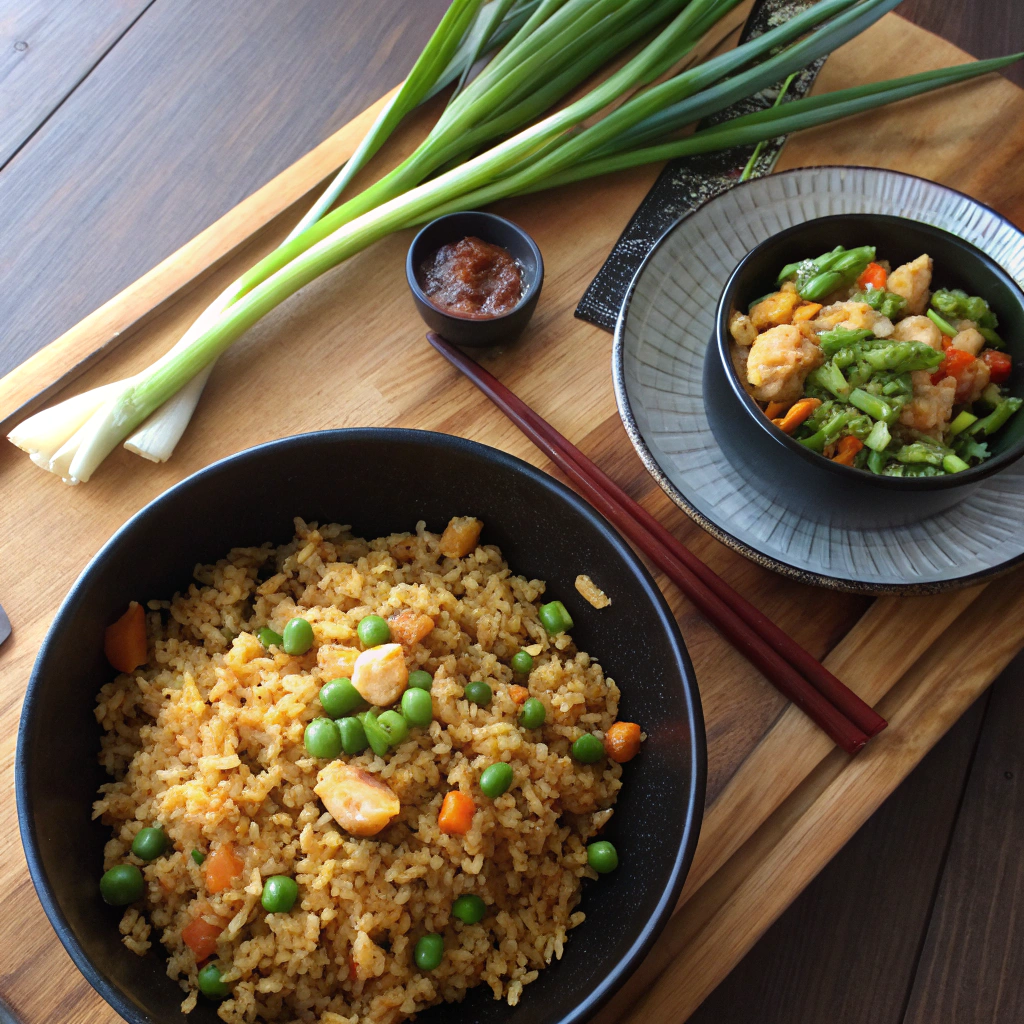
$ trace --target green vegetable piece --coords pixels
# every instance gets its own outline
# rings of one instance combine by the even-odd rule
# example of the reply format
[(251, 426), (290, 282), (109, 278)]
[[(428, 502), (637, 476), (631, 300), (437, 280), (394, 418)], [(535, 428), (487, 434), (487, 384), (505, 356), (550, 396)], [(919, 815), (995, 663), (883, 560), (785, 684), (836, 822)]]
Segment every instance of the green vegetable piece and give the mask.
[(380, 724), (375, 711), (371, 709), (358, 717), (363, 726), (366, 738), (371, 748), (377, 756), (384, 757), (390, 749), (390, 742), (388, 734)]
[(796, 274), (797, 289), (801, 297), (810, 301), (816, 301), (823, 298), (841, 286), (853, 283), (875, 256), (875, 247), (863, 246), (850, 250), (845, 250), (840, 246), (831, 252), (810, 261), (805, 261), (797, 265)]
[(967, 462), (963, 461), (960, 457), (954, 454), (949, 454), (944, 457), (942, 463), (943, 468), (949, 473), (956, 473), (961, 472), (970, 468)]
[(818, 301), (837, 289), (844, 283), (844, 275), (835, 271), (825, 271), (817, 274), (809, 279), (803, 286), (798, 288), (801, 298), (810, 301)]
[(857, 345), (871, 337), (871, 330), (859, 329), (852, 330), (841, 326), (838, 326), (828, 331), (822, 332), (819, 337), (820, 346), (825, 356), (832, 356), (844, 349), (852, 349)]
[(511, 765), (505, 762), (497, 762), (484, 769), (479, 778), (479, 786), (484, 795), (492, 799), (499, 797), (507, 791), (513, 782), (514, 773)]
[(527, 675), (532, 671), (534, 658), (526, 651), (522, 650), (514, 655), (511, 660), (511, 666), (515, 674), (520, 675)]
[(879, 420), (887, 424), (892, 424), (898, 419), (899, 409), (892, 406), (882, 399), (858, 388), (853, 390), (850, 395), (850, 403), (866, 413), (874, 419)]
[(606, 874), (616, 869), (619, 863), (617, 852), (613, 844), (604, 840), (588, 843), (587, 850), (588, 865), (600, 874)]
[(869, 455), (866, 463), (869, 470), (877, 475), (881, 475), (889, 459), (888, 455), (885, 451), (877, 450), (872, 450)]
[(389, 747), (395, 747), (402, 743), (407, 737), (409, 732), (409, 726), (405, 718), (399, 713), (392, 710), (382, 712), (377, 719), (377, 724), (387, 737)]
[(268, 627), (263, 627), (257, 631), (257, 637), (264, 648), (268, 648), (272, 646), (282, 647), (284, 642), (284, 637)]
[(421, 728), (427, 728), (433, 719), (433, 710), (432, 701), (429, 691), (419, 688), (409, 688), (404, 693), (401, 700), (402, 714), (409, 725)]
[(486, 906), (482, 898), (476, 895), (465, 894), (458, 897), (454, 902), (452, 908), (452, 916), (466, 924), (471, 925), (479, 923), (486, 914)]
[(321, 759), (331, 759), (337, 757), (342, 748), (341, 736), (337, 724), (329, 718), (320, 717), (307, 724), (304, 733), (304, 745), (309, 756)]
[(268, 913), (287, 913), (293, 908), (298, 896), (298, 886), (293, 878), (283, 875), (269, 876), (265, 881), (261, 897), (261, 904)]
[(851, 390), (850, 384), (834, 361), (829, 360), (810, 373), (807, 380), (830, 392), (837, 397), (847, 399)]
[(986, 436), (994, 433), (1001, 428), (1020, 407), (1023, 399), (1015, 397), (1010, 397), (1002, 400), (989, 415), (979, 420), (968, 428), (970, 434)]
[(935, 466), (941, 466), (944, 458), (949, 453), (949, 449), (937, 444), (924, 441), (919, 441), (903, 445), (895, 454), (897, 461), (907, 464), (925, 463)]
[(131, 848), (132, 853), (143, 861), (150, 861), (156, 859), (166, 850), (168, 843), (166, 835), (161, 827), (148, 827), (140, 830), (134, 838)]
[(341, 739), (342, 749), (347, 755), (356, 755), (365, 750), (369, 744), (364, 727), (360, 719), (354, 716), (342, 718), (336, 722)]
[(891, 371), (898, 373), (905, 373), (917, 370), (933, 369), (943, 361), (944, 354), (921, 342), (905, 341), (864, 344), (861, 356), (874, 370)]
[(775, 293), (773, 291), (762, 295), (752, 301), (748, 305), (748, 314), (752, 311), (754, 307)]
[(947, 431), (947, 437), (950, 439), (958, 435), (978, 420), (978, 417), (966, 410), (962, 410), (951, 422)]
[(591, 764), (597, 762), (604, 754), (604, 748), (602, 742), (594, 735), (587, 733), (579, 737), (572, 745), (571, 750), (573, 758), (584, 764)]
[(933, 309), (929, 309), (926, 314), (931, 321), (937, 326), (942, 333), (950, 337), (954, 337), (958, 332), (938, 313)]
[(408, 685), (409, 687), (421, 689), (428, 691), (432, 690), (433, 679), (429, 672), (419, 669), (409, 672)]
[(217, 963), (211, 962), (201, 968), (198, 974), (198, 984), (201, 993), (211, 999), (220, 1000), (230, 995), (230, 989), (222, 980), (222, 971)]
[(144, 880), (140, 870), (137, 866), (125, 864), (119, 864), (106, 871), (100, 879), (100, 891), (103, 901), (113, 906), (126, 906), (142, 898), (144, 887)]
[(519, 715), (519, 723), (525, 729), (538, 729), (544, 724), (546, 717), (545, 705), (537, 698), (531, 697), (524, 702)]
[(414, 950), (414, 957), (417, 967), (423, 971), (434, 971), (441, 965), (444, 953), (444, 940), (441, 934), (426, 934), (417, 941)]
[(996, 331), (989, 327), (979, 325), (978, 330), (989, 345), (1000, 349), (1005, 348), (1005, 343), (1001, 336)]
[(876, 452), (881, 452), (888, 446), (891, 440), (891, 435), (887, 425), (884, 421), (880, 420), (875, 422), (867, 436), (864, 440), (864, 444), (869, 448)]
[(573, 627), (574, 623), (562, 601), (553, 601), (540, 606), (538, 613), (541, 622), (547, 632), (551, 635), (556, 635), (567, 631)]
[(348, 715), (364, 702), (362, 695), (357, 691), (349, 679), (345, 677), (339, 677), (328, 682), (319, 690), (319, 700), (324, 711), (331, 719), (338, 719)]
[(290, 620), (285, 626), (283, 636), (283, 648), (286, 653), (293, 656), (304, 655), (311, 647), (314, 639), (312, 626), (305, 618), (297, 617)]
[(465, 698), (471, 702), (485, 707), (489, 705), (493, 696), (492, 688), (485, 682), (481, 681), (472, 681), (466, 685), (464, 692)]
[(389, 642), (391, 638), (390, 627), (385, 619), (378, 615), (369, 615), (361, 619), (357, 627), (358, 637), (365, 647), (372, 648)]
[(206, 855), (196, 848), (191, 851), (191, 859), (198, 865), (202, 865), (206, 858)]

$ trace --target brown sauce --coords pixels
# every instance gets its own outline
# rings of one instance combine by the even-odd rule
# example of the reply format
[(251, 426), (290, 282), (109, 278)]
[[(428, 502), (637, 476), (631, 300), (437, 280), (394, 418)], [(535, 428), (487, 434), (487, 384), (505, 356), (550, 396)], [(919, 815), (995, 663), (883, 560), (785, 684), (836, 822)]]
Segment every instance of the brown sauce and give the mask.
[(441, 248), (421, 265), (421, 277), (424, 292), (433, 304), (444, 311), (458, 316), (480, 318), (495, 317), (515, 309), (522, 297), (522, 268), (506, 249), (471, 236)]

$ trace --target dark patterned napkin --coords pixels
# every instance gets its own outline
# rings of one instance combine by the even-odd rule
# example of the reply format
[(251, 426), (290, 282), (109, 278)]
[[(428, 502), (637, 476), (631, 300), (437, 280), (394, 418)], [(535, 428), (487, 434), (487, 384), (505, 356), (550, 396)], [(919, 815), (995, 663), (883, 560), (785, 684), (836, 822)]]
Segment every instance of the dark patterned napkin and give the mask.
[[(737, 182), (756, 147), (751, 145), (720, 152), (681, 158), (668, 163), (626, 227), (605, 263), (587, 289), (576, 310), (575, 315), (609, 331), (613, 330), (629, 285), (644, 259), (664, 232), (677, 220)], [(740, 43), (754, 38), (802, 10), (812, 6), (815, 0), (757, 0), (741, 34)], [(699, 126), (703, 128), (725, 120), (772, 106), (778, 94), (779, 84), (702, 121)], [(807, 67), (795, 77), (786, 93), (786, 99), (802, 98), (809, 92), (825, 59), (821, 58)], [(753, 171), (756, 176), (771, 173), (787, 137), (780, 137), (764, 144)]]

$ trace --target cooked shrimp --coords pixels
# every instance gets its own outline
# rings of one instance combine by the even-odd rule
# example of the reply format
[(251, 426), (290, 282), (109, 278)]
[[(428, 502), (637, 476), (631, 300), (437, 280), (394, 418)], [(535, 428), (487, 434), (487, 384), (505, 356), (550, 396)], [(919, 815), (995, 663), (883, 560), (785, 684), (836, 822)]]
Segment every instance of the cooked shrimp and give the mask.
[(883, 338), (890, 336), (894, 329), (891, 321), (870, 307), (867, 303), (850, 301), (834, 303), (823, 308), (812, 323), (813, 330), (818, 333), (840, 326), (850, 330), (870, 330), (876, 337)]
[(322, 800), (327, 810), (339, 825), (353, 835), (362, 836), (377, 835), (400, 811), (400, 800), (388, 784), (373, 774), (363, 769), (335, 760), (320, 771), (314, 791)]
[(806, 337), (800, 329), (791, 325), (780, 325), (760, 334), (750, 349), (747, 361), (747, 379), (753, 387), (753, 395), (759, 401), (779, 401), (798, 398), (802, 391), (807, 374), (823, 362), (823, 355), (818, 345)]
[(957, 377), (955, 399), (957, 403), (972, 403), (978, 400), (990, 380), (991, 373), (989, 365), (976, 357), (973, 362), (962, 369)]
[(400, 699), (408, 685), (408, 670), (402, 645), (398, 643), (388, 643), (364, 651), (358, 655), (351, 672), (351, 683), (366, 701), (376, 706), (383, 707), (393, 704)]
[(751, 309), (749, 318), (754, 327), (760, 330), (791, 322), (793, 312), (801, 303), (801, 299), (794, 286), (768, 295)]
[(977, 329), (973, 327), (958, 330), (959, 331), (952, 340), (951, 345), (954, 348), (969, 352), (971, 355), (978, 356), (985, 344), (985, 339)]
[(752, 345), (757, 336), (757, 329), (747, 315), (735, 310), (730, 317), (729, 324), (730, 334), (737, 345), (748, 347)]
[(923, 314), (929, 301), (933, 262), (930, 256), (923, 254), (911, 262), (897, 267), (889, 276), (886, 283), (886, 289), (904, 298), (907, 304), (906, 315), (916, 315)]
[(922, 432), (940, 433), (949, 421), (954, 403), (957, 386), (956, 378), (946, 377), (933, 386), (929, 371), (914, 371), (911, 375), (913, 390), (913, 398), (902, 409), (900, 419), (902, 424)]
[(892, 339), (902, 341), (913, 341), (926, 344), (938, 351), (942, 351), (943, 347), (942, 343), (943, 337), (942, 333), (935, 323), (926, 316), (910, 316), (898, 322), (891, 335)]

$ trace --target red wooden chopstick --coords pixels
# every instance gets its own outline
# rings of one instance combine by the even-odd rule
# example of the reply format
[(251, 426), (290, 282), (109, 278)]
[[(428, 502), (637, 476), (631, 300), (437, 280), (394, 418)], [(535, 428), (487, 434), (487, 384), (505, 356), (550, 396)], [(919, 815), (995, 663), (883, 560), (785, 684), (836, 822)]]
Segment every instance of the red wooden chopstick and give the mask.
[(853, 754), (886, 725), (886, 721), (694, 555), (566, 439), (481, 366), (432, 331), (427, 336), (431, 344), (468, 377), (567, 474), (595, 507), (662, 568), (716, 627), (792, 701), (809, 715), (842, 748)]

